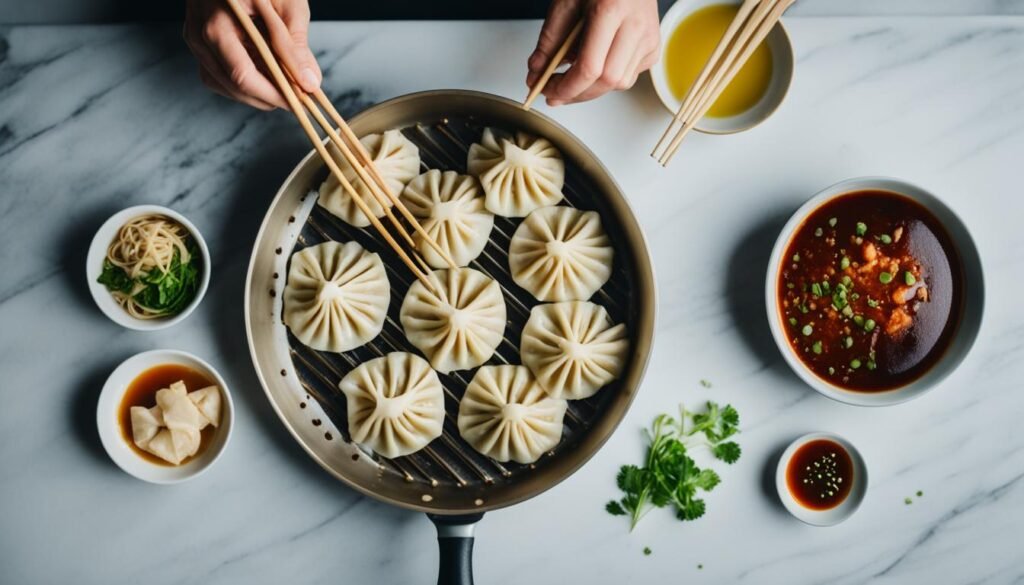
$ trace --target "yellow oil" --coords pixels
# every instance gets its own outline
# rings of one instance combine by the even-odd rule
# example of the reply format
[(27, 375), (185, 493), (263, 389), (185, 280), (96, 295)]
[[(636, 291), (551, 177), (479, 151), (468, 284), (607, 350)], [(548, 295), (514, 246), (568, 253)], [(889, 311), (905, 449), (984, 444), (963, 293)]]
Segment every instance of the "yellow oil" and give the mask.
[[(736, 15), (739, 6), (726, 4), (708, 5), (695, 12), (682, 21), (672, 33), (667, 43), (663, 62), (670, 91), (679, 99), (683, 99)], [(770, 83), (773, 68), (771, 52), (763, 42), (708, 111), (707, 116), (723, 118), (740, 114), (752, 107), (763, 97)]]

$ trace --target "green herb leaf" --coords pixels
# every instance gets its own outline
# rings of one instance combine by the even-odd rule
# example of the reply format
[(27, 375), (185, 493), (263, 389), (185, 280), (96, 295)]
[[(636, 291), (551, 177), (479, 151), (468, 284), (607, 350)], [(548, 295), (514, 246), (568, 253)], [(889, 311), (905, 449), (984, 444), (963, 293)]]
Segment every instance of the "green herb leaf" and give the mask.
[(97, 279), (97, 282), (104, 285), (108, 290), (113, 292), (130, 293), (134, 285), (133, 281), (123, 269), (111, 263), (111, 262), (105, 258), (102, 272)]
[(738, 443), (734, 442), (728, 442), (724, 443), (721, 443), (713, 447), (712, 451), (715, 457), (723, 461), (728, 464), (732, 464), (739, 460), (742, 451)]

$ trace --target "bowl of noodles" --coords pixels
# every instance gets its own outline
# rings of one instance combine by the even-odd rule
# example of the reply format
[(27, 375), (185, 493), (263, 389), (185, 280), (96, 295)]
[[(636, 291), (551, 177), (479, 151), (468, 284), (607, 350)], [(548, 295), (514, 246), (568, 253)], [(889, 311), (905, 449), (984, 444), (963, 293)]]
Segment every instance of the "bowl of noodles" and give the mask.
[(182, 215), (170, 209), (155, 205), (141, 205), (125, 209), (110, 217), (97, 231), (88, 251), (86, 272), (91, 294), (102, 312), (117, 324), (136, 330), (155, 330), (168, 327), (185, 319), (201, 301), (208, 287), (210, 272), (210, 259), (207, 245), (194, 225)]

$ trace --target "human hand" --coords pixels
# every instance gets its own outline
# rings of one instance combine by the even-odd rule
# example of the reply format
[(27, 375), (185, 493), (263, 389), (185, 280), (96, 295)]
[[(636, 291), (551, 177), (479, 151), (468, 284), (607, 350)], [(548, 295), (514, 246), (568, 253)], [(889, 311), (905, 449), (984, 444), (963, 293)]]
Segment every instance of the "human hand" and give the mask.
[(554, 0), (542, 28), (536, 49), (528, 61), (527, 85), (532, 87), (573, 26), (582, 18), (584, 25), (578, 46), (566, 59), (572, 64), (566, 72), (552, 75), (543, 91), (549, 105), (555, 106), (586, 101), (600, 96), (610, 91), (628, 89), (635, 83), (639, 74), (648, 69), (657, 61), (660, 42), (660, 27), (657, 0)]
[[(262, 61), (225, 0), (186, 0), (186, 14), (183, 36), (188, 46), (199, 62), (199, 72), (202, 82), (216, 93), (262, 110), (289, 107), (275, 85), (262, 70)], [(323, 75), (308, 45), (308, 33), (310, 14), (307, 0), (240, 0), (240, 4), (248, 10), (261, 28), (271, 47), (286, 69), (295, 73), (298, 83), (307, 92), (317, 90)]]

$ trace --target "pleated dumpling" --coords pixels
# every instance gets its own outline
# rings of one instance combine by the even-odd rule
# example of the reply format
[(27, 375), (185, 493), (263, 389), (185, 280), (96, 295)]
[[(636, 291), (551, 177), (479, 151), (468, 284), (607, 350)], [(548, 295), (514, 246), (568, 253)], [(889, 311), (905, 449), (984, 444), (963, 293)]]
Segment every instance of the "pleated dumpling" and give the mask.
[(478, 176), (486, 195), (486, 209), (495, 214), (508, 217), (523, 217), (537, 208), (555, 205), (562, 199), (565, 170), (561, 154), (548, 140), (521, 132), (511, 136), (486, 127), (480, 142), (470, 146), (467, 165), (470, 173)]
[(423, 358), (406, 352), (393, 352), (385, 356), (367, 361), (351, 371), (340, 381), (339, 388), (346, 395), (349, 433), (354, 442), (364, 445), (382, 457), (395, 458), (416, 452), (441, 435), (445, 413), (443, 388), (437, 375)]
[(302, 250), (293, 255), (284, 294), (284, 322), (300, 342), (316, 350), (339, 352), (347, 351), (363, 345), (378, 335), (383, 327), (390, 299), (390, 286), (384, 266), (378, 255), (367, 251), (357, 242), (325, 242)]
[(534, 307), (523, 331), (520, 351), (522, 361), (533, 373), (542, 387), (553, 397), (569, 399), (582, 399), (594, 395), (599, 389), (619, 376), (625, 364), (629, 345), (624, 324), (613, 325), (605, 308), (590, 302), (574, 301), (539, 305)]
[(444, 373), (476, 367), (490, 359), (503, 337), (506, 324), (506, 307), (499, 284), (479, 271), (467, 267), (456, 270), (435, 270), (427, 276), (438, 293), (431, 292), (421, 281), (414, 282), (407, 293), (400, 311), (400, 319), (408, 340), (426, 355), (434, 369)]
[(511, 240), (509, 254), (510, 272), (515, 282), (541, 301), (587, 300), (609, 280), (612, 270), (613, 250), (601, 223), (599, 213), (592, 211), (583, 211), (563, 206), (540, 208), (529, 214), (515, 232)]
[[(442, 171), (433, 169), (415, 178), (406, 186), (402, 196), (402, 201), (413, 215), (420, 219), (420, 223), (429, 236), (460, 266), (466, 266), (480, 254), (486, 245), (494, 223), (494, 215), (484, 208), (484, 198), (477, 179), (471, 176), (461, 175), (453, 171)], [(447, 263), (441, 255), (420, 236), (415, 234), (417, 248), (431, 267), (438, 268), (446, 267)]]
[(560, 441), (567, 404), (565, 400), (549, 396), (537, 383), (532, 373), (524, 366), (513, 365), (481, 366), (468, 386), (460, 404), (457, 422), (461, 436), (477, 451), (500, 462), (513, 461), (524, 464), (535, 462), (546, 452), (554, 448)]
[[(398, 130), (389, 130), (381, 134), (372, 134), (359, 139), (371, 157), (375, 166), (393, 194), (398, 197), (407, 183), (419, 174), (420, 166), (420, 155), (417, 147)], [(334, 215), (356, 227), (365, 227), (370, 225), (370, 221), (358, 206), (334, 174), (332, 172), (320, 187), (318, 203)], [(385, 208), (335, 146), (329, 142), (328, 147), (338, 161), (344, 177), (353, 187), (376, 218), (385, 216)], [(385, 196), (386, 207), (391, 208), (394, 204)]]

